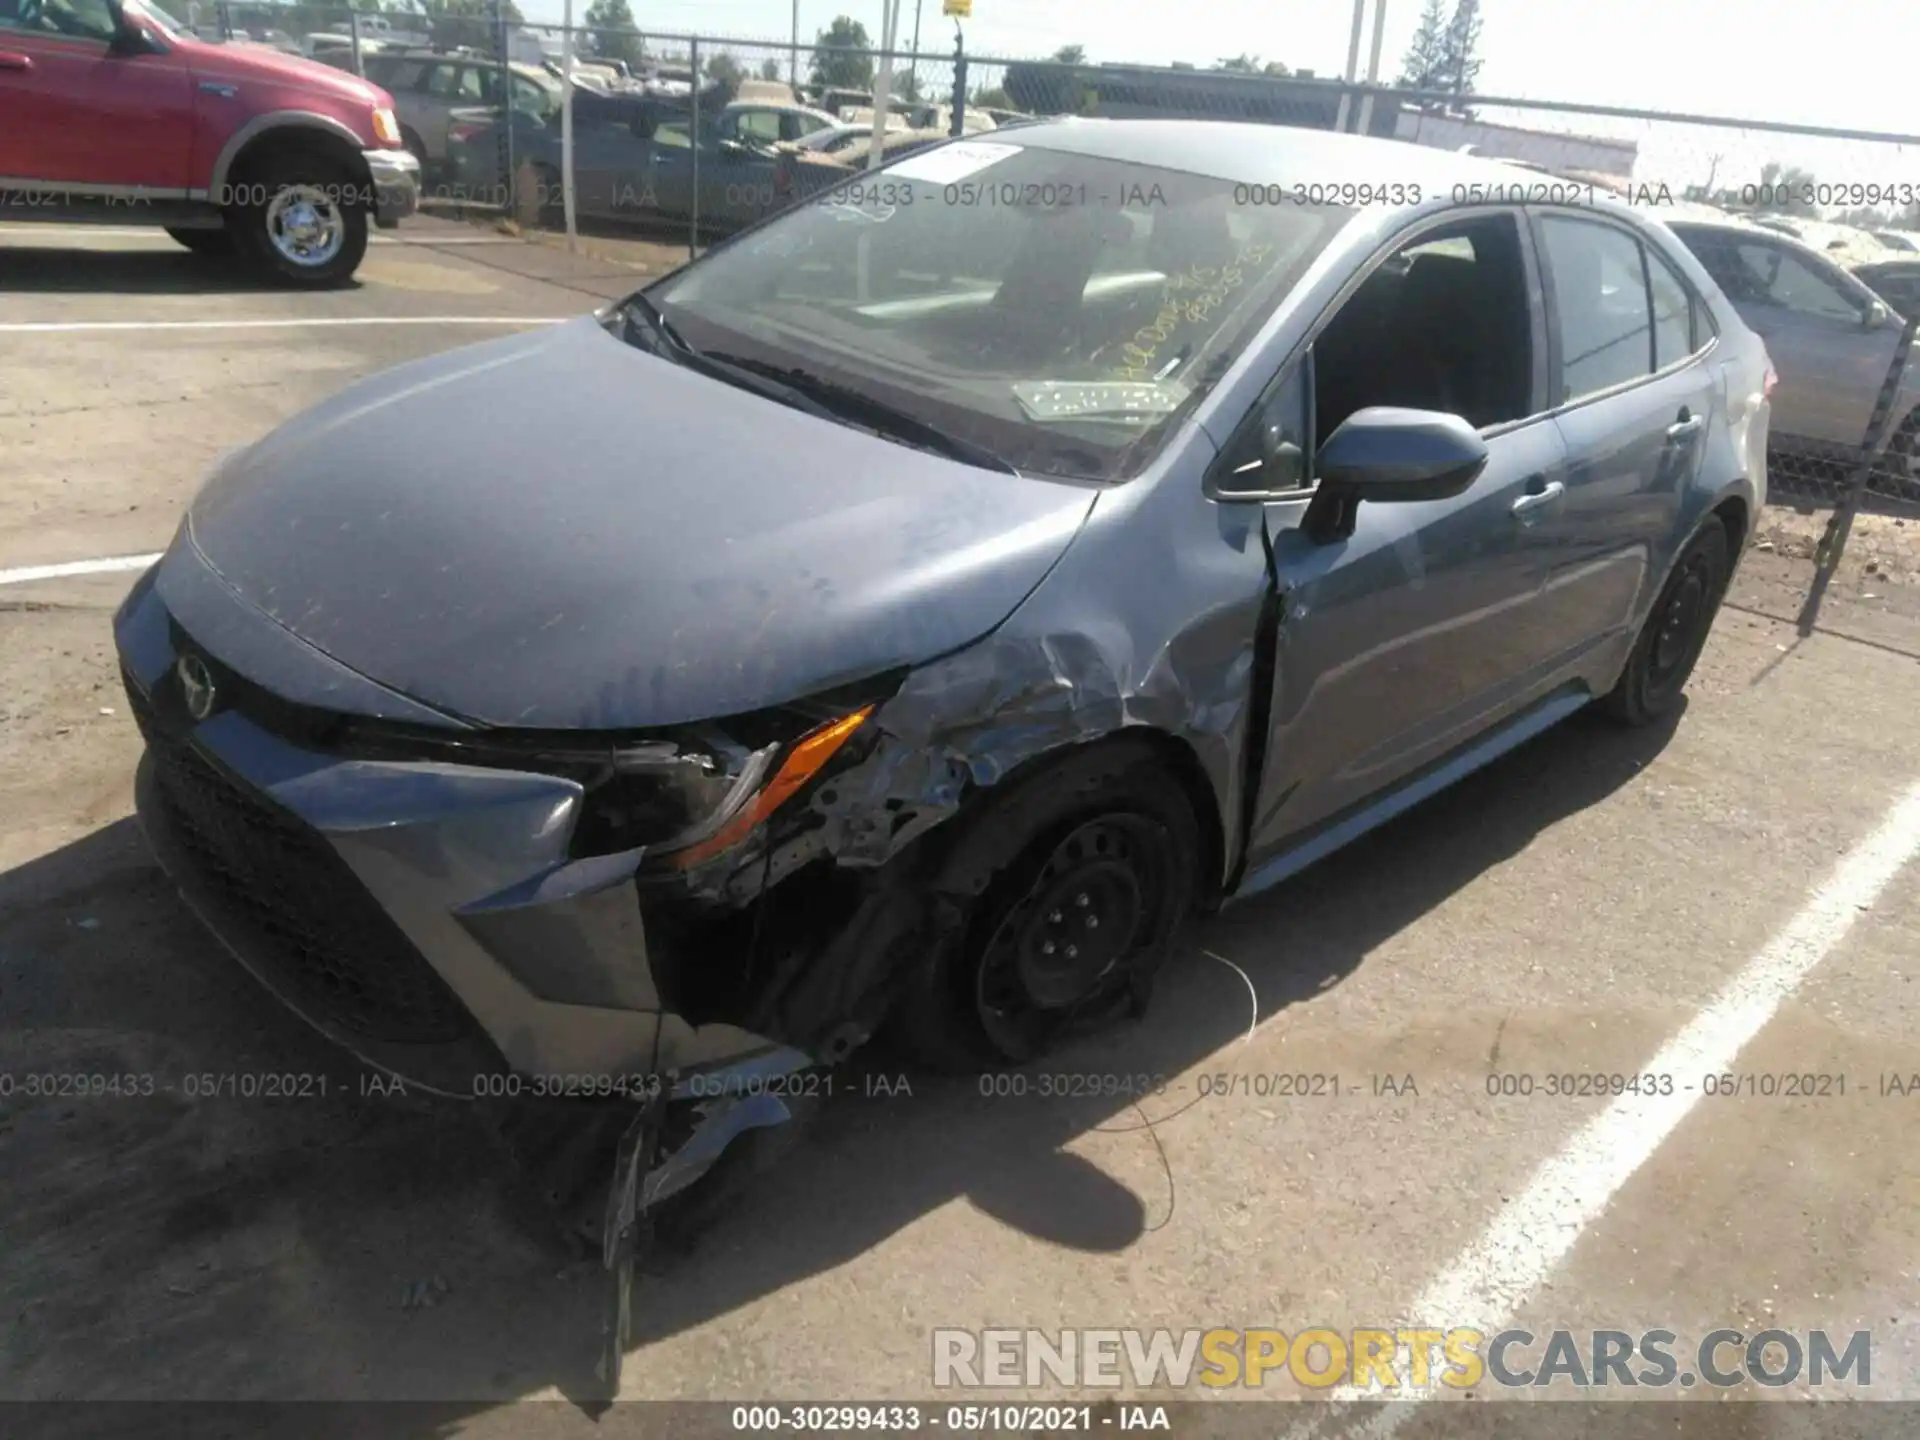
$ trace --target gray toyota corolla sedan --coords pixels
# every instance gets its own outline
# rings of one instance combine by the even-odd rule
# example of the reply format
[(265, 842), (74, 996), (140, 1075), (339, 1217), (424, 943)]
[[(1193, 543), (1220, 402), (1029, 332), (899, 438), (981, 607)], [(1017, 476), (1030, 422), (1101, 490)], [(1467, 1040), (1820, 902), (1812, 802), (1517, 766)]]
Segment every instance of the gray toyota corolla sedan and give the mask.
[(1139, 1011), (1186, 913), (1263, 890), (1593, 701), (1630, 724), (1673, 711), (1762, 501), (1771, 373), (1764, 350), (1683, 245), (1623, 205), (1561, 202), (1531, 173), (1387, 141), (1234, 124), (1063, 120), (926, 150), (757, 227), (597, 316), (417, 362), (360, 383), (221, 464), (115, 621), (128, 692), (147, 738), (138, 802), (154, 847), (194, 909), (249, 969), (310, 1021), (372, 1064), (456, 1096), (672, 1083), (723, 1133), (780, 1119), (779, 1080), (832, 1064), (883, 1030), (940, 1066), (1016, 1064), (1101, 1018)]

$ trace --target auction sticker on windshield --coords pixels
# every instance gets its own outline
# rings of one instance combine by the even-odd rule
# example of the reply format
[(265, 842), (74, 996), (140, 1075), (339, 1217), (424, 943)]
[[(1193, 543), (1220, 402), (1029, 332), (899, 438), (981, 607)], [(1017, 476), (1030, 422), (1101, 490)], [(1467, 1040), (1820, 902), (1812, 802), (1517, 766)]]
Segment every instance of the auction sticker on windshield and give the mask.
[(975, 174), (1020, 152), (1023, 147), (985, 142), (958, 142), (937, 147), (914, 155), (888, 168), (887, 177), (921, 180), (936, 185), (948, 185)]

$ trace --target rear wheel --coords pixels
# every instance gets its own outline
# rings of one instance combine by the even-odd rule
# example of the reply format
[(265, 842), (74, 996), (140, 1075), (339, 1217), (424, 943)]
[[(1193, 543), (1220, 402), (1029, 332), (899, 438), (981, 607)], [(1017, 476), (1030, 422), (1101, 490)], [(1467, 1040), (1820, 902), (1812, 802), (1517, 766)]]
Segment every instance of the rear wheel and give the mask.
[(977, 897), (912, 976), (891, 1017), (892, 1037), (911, 1059), (937, 1070), (970, 1071), (1016, 1065), (1038, 1058), (1068, 1035), (1141, 1008), (1194, 897), (1199, 847), (1197, 821), (1184, 791), (1155, 753), (1129, 743), (1099, 747), (1032, 777), (975, 822), (975, 833), (995, 836), (989, 859), (960, 862)]
[(235, 186), (239, 199), (230, 222), (253, 261), (277, 279), (300, 288), (330, 288), (347, 282), (363, 260), (368, 240), (368, 216), (359, 192), (365, 189), (343, 165), (322, 154), (295, 152), (274, 157)]
[(1730, 575), (1731, 547), (1727, 531), (1718, 518), (1712, 518), (1687, 545), (1648, 616), (1618, 684), (1601, 702), (1605, 712), (1622, 723), (1638, 726), (1654, 723), (1675, 709), (1707, 638)]
[(189, 229), (168, 227), (167, 234), (196, 256), (210, 259), (231, 257), (235, 250), (233, 237), (229, 229)]

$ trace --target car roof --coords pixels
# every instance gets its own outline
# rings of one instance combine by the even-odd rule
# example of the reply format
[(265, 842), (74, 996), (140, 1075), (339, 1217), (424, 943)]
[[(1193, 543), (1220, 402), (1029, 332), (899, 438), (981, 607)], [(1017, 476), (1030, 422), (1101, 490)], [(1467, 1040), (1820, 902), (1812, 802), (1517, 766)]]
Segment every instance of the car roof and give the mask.
[[(1245, 184), (1355, 184), (1420, 186), (1425, 200), (1437, 199), (1454, 184), (1537, 184), (1537, 172), (1492, 160), (1402, 141), (1241, 121), (1067, 117), (1018, 125), (1019, 144), (1192, 173)], [(1419, 202), (1409, 199), (1400, 208), (1414, 209)]]

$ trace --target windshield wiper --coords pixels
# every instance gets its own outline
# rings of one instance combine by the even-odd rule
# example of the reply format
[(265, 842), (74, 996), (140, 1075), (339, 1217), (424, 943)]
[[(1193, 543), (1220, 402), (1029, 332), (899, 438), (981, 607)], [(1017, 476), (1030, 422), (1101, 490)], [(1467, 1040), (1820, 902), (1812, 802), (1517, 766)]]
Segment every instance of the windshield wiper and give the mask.
[(653, 337), (643, 346), (652, 353), (690, 367), (719, 380), (746, 389), (821, 418), (837, 420), (841, 418), (835, 410), (797, 388), (730, 358), (702, 351), (688, 343), (645, 295), (637, 293), (622, 305), (620, 311), (625, 327), (624, 340), (636, 345), (635, 331), (642, 323)]
[(807, 396), (839, 418), (871, 429), (879, 434), (922, 449), (931, 450), (967, 464), (1010, 474), (1018, 474), (1016, 467), (991, 450), (949, 432), (903, 408), (804, 369), (736, 355), (710, 354), (709, 359), (765, 378)]

